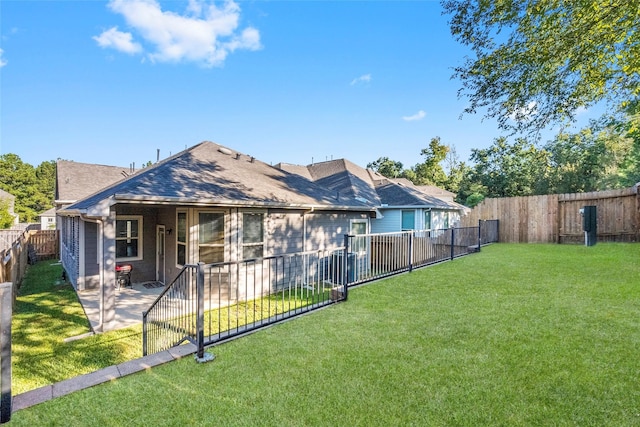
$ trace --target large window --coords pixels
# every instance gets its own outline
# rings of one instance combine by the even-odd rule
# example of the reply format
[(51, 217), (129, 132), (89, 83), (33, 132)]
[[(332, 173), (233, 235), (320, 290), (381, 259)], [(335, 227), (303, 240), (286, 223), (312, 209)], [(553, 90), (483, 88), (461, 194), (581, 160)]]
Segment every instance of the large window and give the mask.
[(116, 219), (116, 259), (121, 261), (128, 260), (142, 260), (142, 216), (118, 216)]
[(177, 218), (176, 251), (177, 257), (176, 261), (179, 266), (182, 266), (186, 264), (187, 244), (187, 212), (177, 212)]
[(413, 230), (415, 229), (415, 210), (403, 210), (402, 213), (402, 222), (401, 227), (402, 231)]
[(198, 233), (199, 238), (198, 243), (198, 262), (213, 263), (224, 262), (224, 252), (225, 234), (224, 213), (212, 212), (199, 212), (198, 217), (199, 220)]
[(263, 257), (264, 251), (264, 213), (243, 213), (242, 246), (242, 255), (243, 259), (251, 259)]

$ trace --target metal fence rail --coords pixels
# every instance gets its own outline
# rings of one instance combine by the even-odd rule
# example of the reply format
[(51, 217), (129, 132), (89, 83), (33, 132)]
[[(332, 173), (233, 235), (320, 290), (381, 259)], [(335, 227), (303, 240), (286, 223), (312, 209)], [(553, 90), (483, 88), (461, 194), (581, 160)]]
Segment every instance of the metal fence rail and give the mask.
[(484, 221), (473, 227), (377, 234), (345, 235), (345, 246), (336, 249), (297, 253), (226, 263), (187, 265), (143, 315), (143, 355), (162, 351), (187, 341), (198, 345), (198, 358), (203, 358), (204, 347), (347, 298), (349, 286), (408, 271), (415, 268), (448, 260), (480, 250), (482, 244), (497, 241), (498, 222)]
[(234, 262), (191, 265), (185, 266), (177, 278), (158, 298), (149, 310), (143, 313), (143, 354), (147, 355), (167, 349), (186, 341), (197, 344), (200, 349), (215, 343), (345, 299), (347, 295), (344, 268), (344, 247), (332, 250), (298, 253)]

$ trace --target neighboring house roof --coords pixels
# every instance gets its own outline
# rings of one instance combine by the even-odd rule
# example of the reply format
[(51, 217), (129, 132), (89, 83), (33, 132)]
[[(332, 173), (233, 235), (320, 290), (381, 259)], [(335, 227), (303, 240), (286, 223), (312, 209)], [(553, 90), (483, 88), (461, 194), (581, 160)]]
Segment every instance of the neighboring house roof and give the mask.
[(56, 189), (55, 200), (59, 203), (70, 203), (84, 198), (114, 183), (122, 180), (134, 172), (130, 168), (82, 163), (64, 160), (58, 160), (56, 164)]
[(11, 201), (15, 200), (15, 196), (1, 189), (0, 190), (0, 200), (3, 199), (10, 199)]
[(303, 175), (309, 174), (315, 182), (340, 194), (356, 198), (377, 207), (410, 207), (410, 206), (448, 210), (462, 210), (462, 206), (456, 203), (446, 201), (424, 193), (414, 186), (411, 181), (404, 179), (392, 180), (372, 170), (363, 168), (345, 159), (338, 159), (304, 166), (290, 165), (283, 165), (289, 171)]
[(110, 186), (63, 209), (62, 213), (84, 212), (93, 215), (103, 215), (107, 206), (111, 203), (136, 203), (145, 202), (226, 206), (238, 206), (333, 209), (372, 211), (372, 207), (355, 199), (343, 197), (336, 199), (334, 192), (326, 189), (299, 175), (290, 173), (269, 165), (252, 157), (211, 142), (205, 141), (143, 170), (130, 177)]
[(415, 187), (426, 194), (428, 194), (437, 197), (448, 197), (455, 198), (456, 194), (445, 189), (435, 186), (423, 185), (415, 186)]
[(41, 217), (55, 217), (56, 215), (56, 208), (54, 207), (55, 208), (51, 208), (44, 212), (38, 215)]

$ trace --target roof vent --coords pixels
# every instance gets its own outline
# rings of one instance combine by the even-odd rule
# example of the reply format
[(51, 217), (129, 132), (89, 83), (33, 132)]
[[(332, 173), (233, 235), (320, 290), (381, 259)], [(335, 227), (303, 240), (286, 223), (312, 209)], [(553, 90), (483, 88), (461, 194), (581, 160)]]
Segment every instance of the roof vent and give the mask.
[(232, 153), (233, 152), (229, 149), (225, 147), (219, 147), (218, 150), (221, 153), (227, 155), (231, 155)]

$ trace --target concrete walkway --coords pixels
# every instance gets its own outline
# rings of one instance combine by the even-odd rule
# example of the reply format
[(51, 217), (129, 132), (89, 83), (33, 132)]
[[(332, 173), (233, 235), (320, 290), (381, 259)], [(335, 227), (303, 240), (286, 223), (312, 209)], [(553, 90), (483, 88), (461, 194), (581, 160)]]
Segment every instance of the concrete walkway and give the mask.
[(179, 359), (195, 353), (197, 349), (195, 345), (191, 344), (186, 344), (161, 352), (106, 368), (90, 373), (62, 381), (58, 383), (41, 387), (12, 397), (12, 412), (27, 408), (34, 405), (81, 390), (117, 379), (135, 373), (150, 369), (156, 366)]

